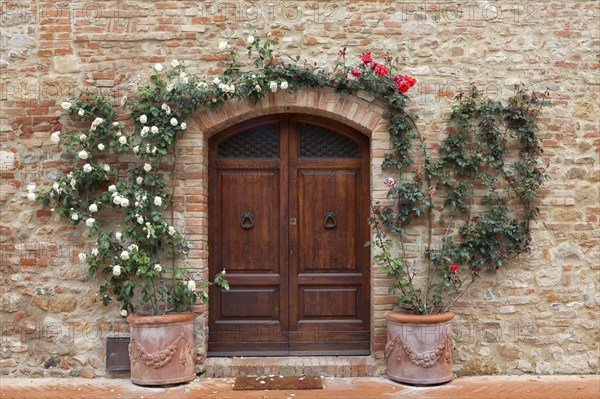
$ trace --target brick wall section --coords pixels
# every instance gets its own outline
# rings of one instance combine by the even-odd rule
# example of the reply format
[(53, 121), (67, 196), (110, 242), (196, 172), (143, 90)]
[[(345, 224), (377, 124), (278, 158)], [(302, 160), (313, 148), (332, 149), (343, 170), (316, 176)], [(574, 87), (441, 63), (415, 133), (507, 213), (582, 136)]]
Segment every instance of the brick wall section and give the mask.
[[(119, 99), (149, 74), (152, 63), (183, 59), (192, 72), (208, 77), (222, 69), (222, 54), (216, 50), (221, 39), (242, 46), (247, 35), (273, 32), (283, 55), (294, 55), (322, 65), (334, 65), (339, 48), (347, 45), (350, 63), (369, 47), (377, 58), (385, 51), (399, 57), (405, 71), (418, 79), (411, 108), (420, 115), (420, 129), (435, 142), (443, 133), (452, 98), (472, 81), (493, 98), (508, 98), (516, 81), (536, 90), (551, 89), (553, 106), (543, 111), (541, 122), (545, 153), (552, 177), (540, 198), (541, 220), (535, 225), (533, 254), (520, 258), (469, 293), (457, 308), (455, 365), (457, 373), (597, 373), (600, 250), (599, 239), (600, 126), (599, 121), (600, 60), (599, 3), (592, 1), (413, 2), (385, 0), (381, 1), (287, 2), (91, 2), (3, 2), (1, 11), (0, 82), (0, 207), (0, 312), (2, 327), (1, 374), (38, 376), (103, 375), (103, 337), (109, 331), (127, 328), (116, 307), (105, 308), (94, 301), (96, 284), (87, 279), (85, 267), (78, 264), (77, 253), (85, 248), (85, 233), (66, 224), (48, 210), (35, 208), (25, 199), (28, 182), (46, 183), (54, 173), (69, 166), (49, 140), (50, 132), (63, 128), (59, 102), (80, 90), (93, 90)], [(348, 124), (371, 137), (372, 192), (375, 198), (384, 198), (380, 165), (388, 146), (384, 106), (366, 96), (333, 97), (327, 90), (268, 98), (263, 104), (232, 103), (214, 114), (198, 113), (178, 146), (180, 166), (177, 183), (177, 227), (185, 228), (193, 244), (190, 259), (198, 271), (206, 271), (207, 183), (207, 138), (221, 129), (253, 116), (271, 112), (314, 112)], [(387, 295), (386, 282), (373, 265), (372, 293), (374, 359), (380, 363), (385, 337), (384, 311), (392, 308), (396, 298)], [(206, 314), (198, 319), (198, 350), (205, 351)]]

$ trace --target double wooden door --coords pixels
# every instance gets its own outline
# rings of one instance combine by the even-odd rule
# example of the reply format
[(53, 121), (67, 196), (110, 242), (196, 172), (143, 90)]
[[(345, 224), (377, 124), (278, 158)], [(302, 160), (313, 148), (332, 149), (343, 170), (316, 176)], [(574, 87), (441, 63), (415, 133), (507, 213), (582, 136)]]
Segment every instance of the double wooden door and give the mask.
[(259, 118), (227, 130), (211, 139), (209, 145), (209, 267), (211, 276), (226, 268), (230, 290), (212, 287), (209, 292), (209, 356), (365, 355), (370, 353), (369, 252), (363, 245), (368, 239), (368, 142), (364, 136), (350, 128), (310, 116), (287, 114)]

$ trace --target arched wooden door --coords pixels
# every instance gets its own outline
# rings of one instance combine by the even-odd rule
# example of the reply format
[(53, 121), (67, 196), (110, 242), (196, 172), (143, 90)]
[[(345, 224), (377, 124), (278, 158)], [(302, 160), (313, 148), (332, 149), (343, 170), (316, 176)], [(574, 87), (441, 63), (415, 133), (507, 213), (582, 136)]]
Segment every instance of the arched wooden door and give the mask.
[(349, 127), (307, 115), (286, 114), (257, 118), (229, 129), (213, 137), (209, 143), (209, 265), (211, 276), (226, 268), (230, 290), (210, 287), (208, 356), (366, 355), (370, 353), (370, 305), (369, 252), (363, 245), (369, 238), (367, 221), (369, 193), (368, 164), (369, 145), (367, 138)]

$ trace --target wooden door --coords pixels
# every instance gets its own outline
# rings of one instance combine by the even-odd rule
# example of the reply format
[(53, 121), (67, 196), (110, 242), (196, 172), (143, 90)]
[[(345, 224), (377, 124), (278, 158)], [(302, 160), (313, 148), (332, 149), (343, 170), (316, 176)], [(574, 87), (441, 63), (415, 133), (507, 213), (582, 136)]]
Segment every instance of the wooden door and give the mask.
[(369, 314), (369, 252), (363, 245), (368, 239), (368, 142), (364, 136), (345, 126), (304, 115), (279, 115), (247, 121), (212, 138), (209, 147), (209, 265), (211, 276), (225, 267), (230, 286), (228, 291), (212, 287), (209, 293), (209, 356), (270, 356), (330, 354), (364, 355), (370, 353)]

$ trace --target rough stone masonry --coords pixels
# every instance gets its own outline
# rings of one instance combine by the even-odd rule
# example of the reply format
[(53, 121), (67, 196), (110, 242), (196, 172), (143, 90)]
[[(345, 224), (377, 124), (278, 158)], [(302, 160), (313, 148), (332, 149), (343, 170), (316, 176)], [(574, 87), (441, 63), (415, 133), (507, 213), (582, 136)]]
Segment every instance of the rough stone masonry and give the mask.
[[(191, 71), (207, 78), (222, 70), (222, 53), (217, 50), (220, 40), (242, 47), (248, 34), (263, 35), (270, 31), (277, 38), (282, 55), (297, 55), (322, 65), (335, 65), (339, 48), (348, 47), (348, 59), (357, 59), (365, 49), (400, 57), (405, 72), (419, 79), (411, 94), (421, 129), (430, 139), (442, 136), (453, 97), (473, 82), (489, 96), (506, 99), (513, 93), (513, 84), (522, 83), (530, 90), (550, 90), (552, 105), (543, 111), (540, 126), (550, 179), (539, 202), (542, 214), (534, 229), (534, 249), (473, 289), (457, 309), (455, 371), (460, 374), (510, 373), (598, 373), (600, 236), (599, 165), (600, 3), (594, 0), (540, 1), (346, 1), (94, 1), (62, 2), (38, 1), (3, 1), (0, 10), (1, 43), (0, 56), (1, 89), (0, 150), (0, 307), (1, 327), (0, 374), (14, 376), (104, 376), (104, 339), (108, 333), (128, 329), (116, 306), (105, 308), (95, 300), (97, 284), (87, 278), (87, 271), (76, 256), (87, 245), (85, 229), (73, 228), (48, 210), (31, 204), (26, 198), (28, 183), (47, 184), (70, 164), (49, 139), (51, 133), (62, 128), (60, 101), (85, 90), (103, 93), (118, 101), (150, 73), (151, 64), (182, 60)], [(184, 172), (194, 175), (193, 183), (183, 180), (178, 183), (178, 227), (186, 230), (194, 246), (189, 258), (200, 271), (206, 269), (206, 179), (205, 138), (188, 142), (183, 151)], [(397, 298), (387, 295), (386, 281), (374, 271), (372, 285), (373, 358), (382, 366), (385, 331), (384, 311), (392, 308)], [(389, 144), (382, 134), (372, 133), (372, 188), (384, 181), (385, 175), (378, 165)], [(198, 319), (198, 353), (205, 353), (206, 315)], [(375, 197), (384, 195), (382, 188), (372, 189)], [(201, 132), (197, 124), (188, 130)]]

